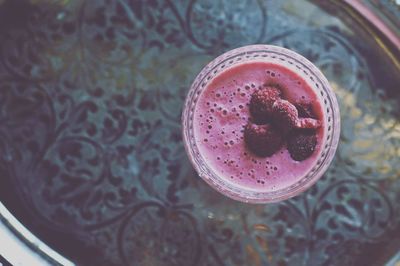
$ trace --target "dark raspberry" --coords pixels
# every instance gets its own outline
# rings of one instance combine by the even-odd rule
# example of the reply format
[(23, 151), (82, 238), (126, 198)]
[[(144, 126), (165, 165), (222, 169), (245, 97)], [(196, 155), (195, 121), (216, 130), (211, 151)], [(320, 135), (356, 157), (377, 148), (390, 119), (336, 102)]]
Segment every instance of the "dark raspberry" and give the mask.
[(320, 127), (321, 126), (321, 122), (318, 120), (311, 118), (299, 118), (296, 125), (296, 128), (307, 129), (316, 129)]
[(311, 156), (315, 149), (317, 142), (316, 136), (313, 132), (296, 130), (296, 131), (292, 132), (288, 137), (287, 146), (287, 148), (290, 154), (291, 158), (297, 161), (302, 161), (306, 159)]
[(274, 102), (273, 107), (273, 118), (274, 122), (282, 131), (287, 132), (289, 131), (297, 125), (298, 121), (298, 112), (295, 106), (286, 100), (279, 99)]
[(321, 123), (318, 119), (317, 121), (317, 116), (316, 116), (311, 103), (310, 103), (305, 102), (295, 103), (296, 109), (297, 107), (299, 119), (296, 127), (298, 128), (307, 129), (315, 129), (321, 127)]
[(316, 119), (317, 118), (315, 114), (311, 103), (301, 102), (299, 103), (295, 103), (295, 107), (297, 108), (299, 117), (302, 118), (312, 118)]
[(266, 123), (270, 117), (272, 112), (272, 106), (275, 101), (280, 98), (281, 92), (278, 88), (269, 86), (258, 89), (254, 92), (251, 97), (250, 104), (250, 112), (256, 124), (261, 124)]
[(265, 157), (273, 155), (277, 151), (279, 150), (282, 145), (283, 140), (281, 134), (274, 128), (270, 124), (258, 125), (251, 123), (249, 123), (245, 126), (244, 133), (245, 142), (250, 151), (251, 151), (256, 155), (261, 157)]

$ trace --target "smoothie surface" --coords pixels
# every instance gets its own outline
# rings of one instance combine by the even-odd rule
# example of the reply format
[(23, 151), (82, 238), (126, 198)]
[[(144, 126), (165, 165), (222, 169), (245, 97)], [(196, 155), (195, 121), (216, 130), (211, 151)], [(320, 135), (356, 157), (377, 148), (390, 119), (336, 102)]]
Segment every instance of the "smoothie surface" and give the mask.
[(297, 74), (291, 70), (278, 64), (262, 62), (253, 62), (237, 65), (227, 69), (215, 77), (205, 88), (199, 97), (195, 110), (194, 119), (194, 134), (197, 145), (202, 156), (215, 173), (236, 186), (263, 192), (282, 189), (296, 182), (308, 172), (316, 162), (321, 149), (324, 130), (324, 124), (316, 130), (317, 144), (312, 155), (303, 161), (296, 161), (292, 159), (285, 145), (270, 157), (258, 157), (246, 146), (243, 135), (244, 127), (250, 119), (249, 104), (251, 96), (255, 90), (260, 89), (267, 84), (279, 86), (284, 99), (292, 103), (306, 103), (311, 105), (317, 119), (324, 122), (322, 108), (315, 93), (307, 83)]

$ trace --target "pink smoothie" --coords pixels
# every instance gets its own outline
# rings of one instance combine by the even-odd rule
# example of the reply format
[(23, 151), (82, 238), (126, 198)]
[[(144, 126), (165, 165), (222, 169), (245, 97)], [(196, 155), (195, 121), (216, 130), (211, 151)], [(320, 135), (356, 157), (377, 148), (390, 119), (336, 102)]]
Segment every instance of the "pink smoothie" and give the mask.
[(266, 192), (278, 190), (295, 183), (314, 166), (321, 150), (324, 128), (323, 124), (317, 131), (317, 145), (312, 155), (308, 158), (300, 162), (292, 159), (285, 145), (277, 152), (271, 156), (263, 158), (255, 155), (246, 147), (243, 136), (243, 129), (250, 117), (249, 106), (250, 97), (257, 88), (265, 84), (279, 84), (282, 90), (284, 98), (293, 103), (300, 102), (307, 102), (312, 104), (315, 114), (320, 121), (324, 122), (321, 104), (318, 102), (316, 94), (302, 78), (294, 72), (280, 65), (263, 62), (253, 62), (240, 64), (227, 69), (213, 79), (200, 95), (194, 112), (194, 134), (197, 145), (202, 156), (215, 173), (237, 186), (241, 186), (253, 190)]

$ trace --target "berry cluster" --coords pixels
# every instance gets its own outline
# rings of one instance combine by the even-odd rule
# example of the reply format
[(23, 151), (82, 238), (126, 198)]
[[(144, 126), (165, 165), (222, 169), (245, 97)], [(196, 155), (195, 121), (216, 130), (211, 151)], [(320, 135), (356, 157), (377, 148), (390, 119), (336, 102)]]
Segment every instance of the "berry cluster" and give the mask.
[(250, 109), (251, 119), (245, 127), (244, 132), (244, 136), (245, 142), (249, 149), (256, 155), (262, 157), (270, 156), (277, 152), (282, 146), (286, 139), (288, 150), (292, 158), (297, 161), (302, 161), (309, 157), (314, 152), (317, 142), (315, 134), (315, 130), (321, 126), (320, 121), (316, 119), (311, 104), (303, 103), (293, 104), (282, 98), (282, 93), (280, 89), (272, 86), (264, 86), (253, 93), (251, 97), (249, 109)]

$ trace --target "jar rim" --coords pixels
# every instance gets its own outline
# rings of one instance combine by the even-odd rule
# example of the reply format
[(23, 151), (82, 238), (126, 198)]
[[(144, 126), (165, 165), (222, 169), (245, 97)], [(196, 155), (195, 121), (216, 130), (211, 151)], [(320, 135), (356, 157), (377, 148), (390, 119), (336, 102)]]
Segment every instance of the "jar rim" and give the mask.
[[(339, 141), (340, 129), (340, 116), (338, 103), (336, 97), (327, 80), (320, 70), (306, 58), (295, 52), (282, 47), (258, 44), (240, 47), (229, 51), (219, 56), (206, 65), (197, 76), (191, 86), (186, 98), (182, 115), (182, 127), (183, 139), (186, 152), (198, 175), (212, 187), (224, 195), (239, 201), (250, 203), (265, 203), (281, 201), (295, 196), (312, 186), (323, 174), (327, 169), (333, 159)], [(231, 67), (244, 63), (255, 61), (261, 61), (280, 64), (285, 66), (292, 65), (303, 78), (317, 94), (323, 107), (324, 117), (324, 126), (330, 130), (325, 130), (323, 143), (315, 165), (305, 174), (294, 183), (284, 188), (273, 191), (257, 191), (241, 186), (236, 186), (217, 174), (213, 170), (202, 156), (196, 144), (194, 136), (193, 117), (198, 97), (212, 79), (220, 73)]]

